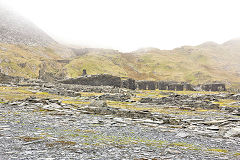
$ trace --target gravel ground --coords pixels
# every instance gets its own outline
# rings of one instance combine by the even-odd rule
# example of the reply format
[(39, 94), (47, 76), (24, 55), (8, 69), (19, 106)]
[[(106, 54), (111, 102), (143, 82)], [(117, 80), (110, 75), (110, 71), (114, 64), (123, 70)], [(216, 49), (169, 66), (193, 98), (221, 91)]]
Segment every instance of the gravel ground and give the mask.
[(229, 138), (213, 137), (196, 134), (188, 128), (179, 128), (175, 126), (142, 124), (133, 119), (116, 117), (109, 115), (104, 116), (87, 114), (83, 114), (72, 108), (66, 108), (60, 112), (42, 110), (35, 106), (27, 106), (0, 104), (0, 137), (1, 141), (0, 148), (0, 159), (81, 159), (146, 159), (226, 159), (239, 159), (240, 147), (240, 142), (239, 138)]

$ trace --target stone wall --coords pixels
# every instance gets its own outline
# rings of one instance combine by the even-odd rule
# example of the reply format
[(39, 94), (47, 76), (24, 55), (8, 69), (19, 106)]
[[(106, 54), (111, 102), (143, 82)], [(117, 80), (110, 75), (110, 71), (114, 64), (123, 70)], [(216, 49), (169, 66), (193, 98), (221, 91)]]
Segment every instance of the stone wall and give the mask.
[(157, 82), (153, 81), (147, 81), (147, 84), (148, 90), (156, 90), (157, 88)]
[(28, 79), (25, 79), (21, 77), (15, 77), (6, 75), (2, 73), (1, 72), (0, 70), (0, 83), (5, 84), (18, 83), (22, 81), (27, 80)]
[(134, 90), (136, 89), (136, 84), (135, 80), (130, 78), (131, 79), (123, 80), (122, 81), (122, 86), (120, 87)]
[(163, 81), (159, 81), (161, 82), (158, 82), (158, 89), (161, 90), (167, 90), (168, 88), (168, 83)]
[(209, 91), (226, 91), (226, 89), (225, 84), (221, 83), (216, 83), (200, 85), (201, 87), (195, 88), (197, 87), (185, 82), (181, 83), (176, 82), (158, 81), (160, 82), (150, 81), (137, 81), (136, 84), (138, 89), (143, 90), (153, 90), (157, 89), (162, 90), (182, 91), (186, 90), (187, 91), (194, 91), (198, 90)]
[(181, 91), (186, 90), (186, 88), (184, 84), (183, 83), (171, 82), (161, 81), (159, 82), (158, 83), (158, 89), (161, 90), (168, 90)]
[(140, 90), (146, 90), (147, 89), (147, 85), (145, 81), (140, 81), (136, 82), (137, 84), (137, 88)]
[(106, 74), (101, 74), (99, 75), (83, 76), (76, 78), (69, 79), (61, 81), (59, 81), (60, 83), (69, 84), (76, 84), (83, 85), (100, 86), (108, 86), (121, 87), (122, 82), (120, 77), (110, 75)]
[(155, 81), (137, 81), (136, 84), (137, 84), (137, 88), (141, 90), (153, 90), (157, 89), (157, 82)]
[(184, 89), (188, 91), (194, 91), (195, 90), (191, 84), (185, 83), (184, 85)]
[(225, 84), (221, 83), (213, 83), (211, 84), (205, 84), (201, 85), (201, 89), (204, 91), (226, 91), (226, 89)]
[[(69, 84), (87, 85), (94, 86), (112, 86), (121, 88), (125, 88), (133, 90), (137, 89), (142, 90), (157, 90), (155, 89), (163, 90), (182, 91), (186, 90), (187, 91), (203, 90), (204, 91), (226, 91), (225, 84), (221, 83), (215, 83), (207, 84), (196, 86), (194, 86), (190, 84), (185, 82), (179, 83), (180, 82), (166, 81), (158, 81), (160, 82), (152, 81), (134, 81), (136, 80), (130, 78), (125, 80), (121, 80), (121, 78), (119, 77), (106, 74), (96, 75), (89, 75), (83, 74), (86, 76), (83, 76), (76, 78), (69, 79), (61, 81), (59, 81), (60, 83)], [(86, 73), (86, 70), (84, 70), (84, 73)]]
[(176, 87), (176, 91), (183, 91), (184, 89), (184, 85), (182, 84), (177, 84)]

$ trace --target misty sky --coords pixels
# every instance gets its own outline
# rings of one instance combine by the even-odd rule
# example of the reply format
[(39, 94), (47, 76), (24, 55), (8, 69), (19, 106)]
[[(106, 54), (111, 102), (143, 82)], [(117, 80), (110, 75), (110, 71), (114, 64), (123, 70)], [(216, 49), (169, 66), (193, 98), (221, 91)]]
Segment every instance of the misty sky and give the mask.
[(85, 46), (117, 49), (121, 51), (131, 51), (145, 47), (154, 47), (162, 49), (170, 49), (184, 45), (196, 45), (208, 41), (213, 41), (222, 43), (233, 38), (240, 37), (240, 22), (239, 18), (240, 14), (240, 0), (0, 0), (2, 2), (7, 4), (32, 21), (51, 36), (59, 41)]

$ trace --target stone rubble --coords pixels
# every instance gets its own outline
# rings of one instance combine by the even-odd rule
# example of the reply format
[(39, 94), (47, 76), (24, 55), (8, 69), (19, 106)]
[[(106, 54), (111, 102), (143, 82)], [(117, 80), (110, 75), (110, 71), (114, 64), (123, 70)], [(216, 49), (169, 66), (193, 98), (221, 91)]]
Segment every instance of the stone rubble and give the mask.
[[(137, 93), (134, 91), (118, 88), (103, 86), (87, 86), (63, 84), (37, 84), (31, 86), (31, 93), (45, 92), (57, 95), (68, 96), (74, 98), (79, 98), (84, 101), (91, 102), (86, 104), (68, 104), (59, 99), (30, 97), (25, 99), (0, 103), (0, 137), (1, 141), (0, 148), (0, 159), (157, 159), (239, 159), (240, 147), (240, 117), (236, 114), (240, 107), (225, 107), (218, 104), (221, 99), (232, 100), (236, 101), (228, 103), (234, 106), (239, 104), (237, 96), (231, 93), (182, 95), (171, 92), (159, 92), (165, 97), (154, 98), (149, 96), (136, 99)], [(156, 112), (146, 108), (165, 110), (182, 110), (190, 114), (181, 114)], [(122, 103), (131, 106), (136, 106), (140, 109), (135, 109), (121, 108), (112, 104), (120, 104)], [(82, 96), (83, 92), (90, 93), (100, 93), (102, 94), (86, 97)], [(204, 112), (196, 112), (199, 110), (208, 110)]]

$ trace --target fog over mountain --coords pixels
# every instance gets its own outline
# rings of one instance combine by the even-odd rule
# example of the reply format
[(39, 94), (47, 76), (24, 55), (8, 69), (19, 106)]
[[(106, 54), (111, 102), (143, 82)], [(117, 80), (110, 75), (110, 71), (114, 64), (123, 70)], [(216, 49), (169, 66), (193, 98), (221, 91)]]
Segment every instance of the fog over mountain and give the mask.
[(37, 26), (29, 20), (19, 14), (12, 9), (8, 8), (0, 3), (0, 43), (14, 44), (17, 45), (17, 44), (29, 46), (45, 47), (53, 49), (56, 54), (58, 54), (64, 57), (66, 56), (70, 56), (72, 55), (72, 51), (62, 45), (58, 43), (52, 38)]
[(40, 29), (30, 21), (15, 13), (11, 10), (4, 7), (0, 5), (0, 41), (1, 43), (20, 44), (36, 46), (42, 46), (46, 47), (52, 45), (57, 43), (49, 36)]
[(162, 0), (118, 0), (114, 1), (108, 0), (78, 0), (50, 0), (0, 0), (7, 5), (13, 8), (26, 17), (42, 29), (57, 41), (66, 43), (72, 45), (84, 46), (90, 48), (108, 48), (118, 50), (122, 52), (130, 52), (144, 47), (151, 47), (163, 49), (172, 49), (186, 45), (197, 45), (207, 41), (213, 41), (220, 44), (225, 42), (232, 38), (240, 36), (239, 31), (240, 23), (237, 19), (240, 14), (238, 7), (240, 2), (235, 0), (199, 0), (195, 1), (187, 0), (170, 0), (166, 1)]

